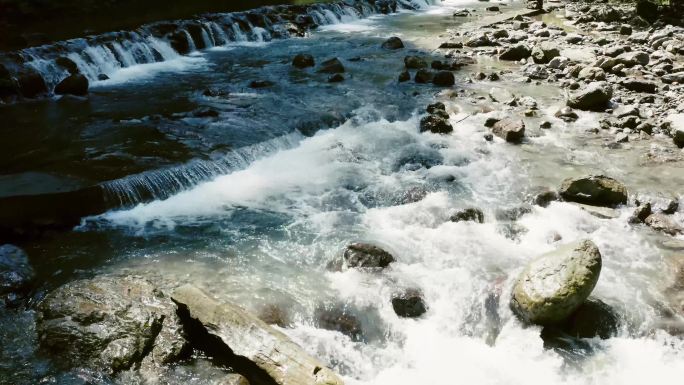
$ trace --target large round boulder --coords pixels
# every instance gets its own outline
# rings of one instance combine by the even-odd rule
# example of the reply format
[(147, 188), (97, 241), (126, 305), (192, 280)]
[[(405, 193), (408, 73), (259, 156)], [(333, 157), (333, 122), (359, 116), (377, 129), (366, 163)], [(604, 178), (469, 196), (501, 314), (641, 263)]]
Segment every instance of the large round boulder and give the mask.
[(580, 203), (597, 206), (611, 207), (627, 203), (627, 199), (628, 195), (626, 187), (620, 182), (612, 178), (601, 175), (591, 175), (591, 176), (576, 178), (568, 178), (563, 181), (559, 190), (560, 196), (567, 201)]
[(128, 369), (141, 363), (164, 364), (173, 361), (181, 356), (187, 345), (180, 320), (176, 312), (176, 307), (172, 300), (143, 278), (131, 276), (100, 276), (95, 278), (71, 282), (48, 294), (38, 307), (37, 327), (41, 348), (55, 357), (61, 365), (70, 366), (89, 367), (113, 373)]
[(60, 95), (70, 95), (83, 96), (87, 95), (88, 91), (89, 84), (88, 80), (84, 75), (80, 74), (73, 74), (64, 79), (59, 83), (57, 85), (54, 90), (55, 94)]
[(554, 251), (544, 254), (529, 263), (516, 282), (513, 291), (510, 305), (515, 314), (525, 321), (542, 325), (556, 324), (565, 320), (576, 311), (589, 296), (597, 283), (602, 265), (601, 255), (597, 246), (589, 240), (584, 240), (562, 246)]

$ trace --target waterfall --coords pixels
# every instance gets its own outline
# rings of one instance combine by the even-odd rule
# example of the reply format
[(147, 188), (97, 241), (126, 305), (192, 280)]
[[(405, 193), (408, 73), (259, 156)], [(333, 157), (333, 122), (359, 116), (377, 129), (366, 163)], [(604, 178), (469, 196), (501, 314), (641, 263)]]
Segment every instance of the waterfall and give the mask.
[(217, 159), (211, 160), (195, 160), (183, 165), (164, 169), (149, 171), (115, 180), (106, 182), (101, 185), (105, 192), (105, 200), (112, 205), (123, 207), (131, 207), (136, 204), (152, 200), (159, 200), (167, 198), (193, 186), (221, 175), (245, 168), (256, 160), (270, 155), (279, 151), (295, 147), (304, 137), (301, 133), (296, 132), (232, 151)]
[(298, 16), (288, 11), (289, 5), (264, 7), (248, 11), (223, 14), (205, 15), (196, 20), (153, 23), (130, 32), (116, 32), (59, 42), (0, 55), (0, 64), (16, 75), (29, 71), (35, 71), (44, 79), (49, 91), (70, 74), (64, 63), (70, 61), (91, 82), (106, 79), (123, 68), (175, 59), (181, 55), (202, 49), (225, 45), (235, 42), (263, 42), (290, 36), (294, 33), (301, 36), (314, 26), (297, 18), (306, 15), (317, 25), (335, 24), (349, 22), (378, 13), (387, 13), (399, 9), (420, 10), (440, 0), (391, 0), (381, 1), (359, 0), (345, 0), (335, 2), (308, 5)]

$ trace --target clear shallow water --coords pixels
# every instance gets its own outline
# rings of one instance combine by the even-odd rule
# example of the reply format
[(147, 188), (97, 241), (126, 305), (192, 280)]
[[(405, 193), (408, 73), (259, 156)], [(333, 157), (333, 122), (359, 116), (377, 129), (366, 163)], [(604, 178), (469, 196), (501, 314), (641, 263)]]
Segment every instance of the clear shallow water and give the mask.
[[(671, 251), (660, 248), (665, 238), (626, 224), (631, 209), (625, 208), (618, 219), (599, 219), (571, 205), (557, 202), (546, 208), (536, 207), (517, 222), (522, 231), (495, 217), (496, 210), (519, 206), (535, 186), (557, 186), (564, 177), (602, 170), (618, 177), (633, 191), (678, 191), (683, 173), (674, 165), (652, 166), (644, 172), (637, 160), (616, 162), (617, 155), (600, 149), (603, 139), (580, 135), (555, 120), (552, 131), (540, 132), (530, 121), (529, 142), (518, 147), (483, 141), (485, 113), (455, 123), (480, 108), (466, 97), (446, 98), (456, 130), (449, 137), (418, 133), (418, 114), (438, 91), (430, 87), (395, 83), (405, 52), (391, 53), (376, 49), (382, 39), (398, 33), (412, 48), (428, 49), (442, 40), (429, 35), (453, 23), (443, 7), (430, 12), (383, 17), (330, 27), (307, 38), (203, 52), (183, 71), (154, 71), (147, 77), (97, 86), (89, 102), (102, 110), (92, 118), (96, 125), (115, 109), (125, 125), (137, 126), (151, 110), (178, 112), (208, 105), (220, 110), (220, 118), (210, 121), (186, 119), (183, 126), (172, 122), (162, 138), (182, 146), (189, 159), (221, 145), (239, 148), (272, 140), (277, 144), (226, 173), (169, 197), (85, 220), (75, 232), (54, 235), (25, 246), (33, 260), (55, 261), (36, 265), (45, 290), (73, 278), (108, 271), (143, 273), (170, 287), (188, 281), (220, 297), (231, 299), (256, 312), (275, 304), (288, 311), (293, 327), (282, 330), (341, 373), (349, 384), (450, 384), (463, 382), (486, 384), (642, 384), (652, 381), (671, 383), (684, 374), (684, 341), (657, 329)], [(594, 295), (618, 309), (623, 323), (617, 338), (588, 341), (594, 352), (568, 359), (544, 347), (537, 327), (524, 327), (508, 310), (509, 288), (527, 260), (556, 247), (551, 241), (557, 232), (565, 243), (587, 237), (599, 245), (605, 264)], [(328, 272), (324, 266), (339, 255), (343, 246), (356, 239), (378, 243), (392, 252), (398, 261), (383, 273)], [(291, 71), (288, 60), (299, 51), (315, 52), (316, 58), (362, 56), (362, 62), (344, 62), (348, 79), (340, 85), (328, 85), (323, 75)], [(321, 307), (342, 305), (361, 320), (363, 334), (361, 341), (317, 327), (315, 314)], [(430, 310), (419, 320), (399, 319), (390, 304), (391, 294), (403, 288), (421, 288)], [(485, 224), (448, 222), (451, 212), (473, 205), (485, 210)], [(529, 86), (523, 90), (550, 107), (561, 97), (553, 87)], [(32, 344), (12, 344), (39, 374), (47, 364), (34, 358)], [(209, 86), (224, 87), (235, 93), (228, 100), (205, 98), (200, 91)], [(492, 83), (465, 84), (466, 70), (458, 73), (458, 88), (486, 94)], [(247, 90), (246, 83), (256, 78), (273, 79), (277, 85), (267, 90)], [(406, 203), (406, 192), (424, 189), (428, 194), (418, 202)], [(7, 328), (10, 338), (26, 341), (26, 329)], [(17, 354), (5, 347), (1, 361)], [(594, 119), (587, 114), (580, 123), (590, 126)], [(73, 377), (60, 375), (62, 383), (70, 383)], [(303, 135), (293, 130), (314, 126)], [(164, 162), (152, 162), (150, 168), (155, 169)]]

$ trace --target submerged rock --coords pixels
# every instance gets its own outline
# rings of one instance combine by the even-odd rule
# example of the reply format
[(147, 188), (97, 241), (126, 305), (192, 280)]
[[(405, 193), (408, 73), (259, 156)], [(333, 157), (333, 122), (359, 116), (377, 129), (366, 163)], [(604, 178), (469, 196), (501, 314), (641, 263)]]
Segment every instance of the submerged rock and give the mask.
[(421, 119), (420, 124), (420, 132), (425, 132), (427, 131), (438, 134), (447, 134), (453, 132), (453, 127), (448, 120), (443, 117), (439, 116), (435, 114), (431, 114)]
[(317, 72), (322, 73), (328, 73), (332, 74), (337, 73), (342, 73), (346, 71), (343, 65), (340, 60), (336, 58), (332, 58), (321, 63), (321, 65)]
[(582, 110), (601, 111), (606, 109), (612, 96), (612, 88), (607, 82), (594, 82), (575, 93), (568, 99), (567, 104), (570, 107)]
[(429, 83), (433, 81), (434, 75), (431, 71), (425, 69), (421, 69), (416, 72), (416, 73), (414, 77), (414, 81), (417, 83), (422, 84)]
[(619, 325), (619, 318), (616, 312), (608, 305), (602, 301), (594, 298), (590, 298), (580, 305), (575, 311), (560, 327), (565, 333), (576, 338), (593, 338), (598, 337), (602, 339), (606, 339), (616, 336)]
[(187, 346), (174, 303), (147, 281), (139, 277), (129, 276), (100, 276), (95, 278), (71, 282), (48, 294), (38, 307), (37, 327), (41, 348), (49, 352), (65, 366), (85, 366), (113, 373), (128, 369), (144, 361), (157, 364), (165, 364), (180, 358)]
[(396, 260), (393, 255), (379, 247), (372, 244), (357, 242), (349, 245), (345, 248), (342, 257), (343, 266), (339, 267), (354, 268), (376, 268), (383, 269)]
[(292, 64), (294, 67), (302, 69), (305, 68), (310, 67), (314, 67), (315, 63), (313, 56), (308, 54), (297, 54), (294, 58)]
[(588, 240), (584, 240), (562, 246), (533, 260), (528, 265), (516, 282), (514, 287), (510, 305), (515, 314), (525, 321), (542, 325), (556, 324), (567, 319), (589, 296), (597, 283), (600, 273), (602, 261), (600, 252), (594, 243)]
[(475, 208), (468, 208), (457, 212), (450, 216), (450, 221), (452, 222), (471, 221), (479, 223), (484, 223), (484, 214), (481, 209)]
[(29, 286), (35, 275), (34, 271), (25, 252), (14, 245), (6, 244), (0, 247), (0, 299), (7, 303), (12, 303), (18, 299), (28, 290)]
[(225, 301), (217, 302), (198, 289), (189, 285), (184, 285), (174, 291), (171, 297), (178, 304), (180, 317), (194, 320), (212, 339), (214, 345), (224, 345), (234, 354), (248, 359), (280, 385), (298, 384), (305, 385), (342, 385), (343, 381), (331, 370), (305, 352), (302, 348), (286, 336), (236, 305)]
[(363, 331), (361, 323), (356, 317), (343, 307), (337, 307), (327, 308), (318, 308), (316, 314), (317, 326), (323, 329), (337, 331), (349, 337), (355, 341), (361, 341), (363, 336)]
[(521, 142), (524, 137), (525, 131), (525, 126), (524, 122), (520, 119), (510, 118), (506, 118), (496, 122), (492, 127), (492, 133), (508, 142), (513, 143), (517, 143)]
[(399, 37), (391, 37), (382, 43), (381, 47), (384, 49), (395, 50), (399, 49), (404, 48), (404, 45), (402, 41)]
[(391, 301), (394, 311), (398, 316), (406, 318), (417, 318), (424, 314), (427, 310), (423, 297), (419, 290), (411, 289), (403, 292), (393, 297)]
[(446, 87), (452, 87), (455, 83), (455, 78), (452, 72), (448, 71), (440, 71), (435, 74), (432, 80), (433, 84), (437, 86)]
[(560, 197), (568, 201), (582, 203), (590, 205), (611, 207), (627, 203), (627, 189), (622, 183), (612, 178), (601, 175), (576, 178), (569, 178), (564, 180), (559, 190)]

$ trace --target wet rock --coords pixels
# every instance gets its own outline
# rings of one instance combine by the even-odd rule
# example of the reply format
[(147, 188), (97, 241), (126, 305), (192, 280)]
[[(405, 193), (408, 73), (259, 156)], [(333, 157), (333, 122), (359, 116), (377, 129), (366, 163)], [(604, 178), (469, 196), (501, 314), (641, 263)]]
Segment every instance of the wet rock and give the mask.
[(447, 134), (453, 132), (453, 127), (448, 120), (442, 117), (435, 115), (429, 115), (421, 119), (420, 124), (420, 132), (425, 132), (427, 131), (438, 134)]
[(292, 64), (295, 67), (301, 69), (309, 67), (314, 67), (315, 63), (313, 56), (308, 54), (297, 54), (294, 58)]
[(283, 328), (292, 327), (292, 322), (290, 316), (285, 308), (274, 304), (269, 305), (265, 306), (259, 311), (258, 318), (264, 322), (270, 325), (276, 325)]
[(514, 94), (507, 89), (508, 88), (492, 87), (488, 93), (488, 95), (492, 101), (502, 103), (508, 105), (512, 105), (516, 104), (517, 99)]
[(479, 223), (484, 223), (484, 214), (481, 209), (475, 208), (468, 208), (457, 212), (451, 215), (449, 219), (452, 222), (471, 221)]
[(645, 202), (647, 203), (640, 204), (635, 210), (631, 217), (629, 218), (628, 222), (634, 224), (639, 223), (643, 223), (646, 219), (652, 212), (652, 208), (650, 202)]
[(491, 7), (486, 7), (486, 11), (495, 12), (499, 12), (500, 10), (498, 6), (489, 6)]
[(455, 17), (466, 17), (470, 15), (470, 11), (469, 11), (465, 9), (461, 9), (463, 10), (458, 10), (454, 12), (452, 16)]
[(416, 72), (414, 79), (415, 83), (424, 84), (432, 82), (434, 75), (431, 71), (425, 69), (421, 69)]
[(226, 301), (218, 302), (193, 286), (184, 285), (174, 291), (171, 297), (177, 304), (180, 317), (188, 322), (192, 320), (210, 336), (214, 345), (226, 347), (234, 354), (245, 358), (264, 371), (279, 385), (293, 384), (312, 385), (343, 385), (342, 380), (331, 370), (327, 368), (319, 361), (312, 357), (284, 334), (274, 329), (241, 308)]
[(468, 47), (476, 47), (489, 46), (494, 44), (490, 39), (488, 34), (485, 32), (478, 32), (474, 34), (474, 35), (467, 39), (464, 45)]
[(341, 74), (337, 73), (332, 75), (328, 78), (328, 82), (331, 83), (343, 82), (345, 79), (345, 77)]
[(631, 78), (625, 79), (619, 83), (625, 88), (632, 91), (644, 93), (655, 93), (657, 90), (657, 83), (643, 79)]
[(666, 83), (675, 83), (684, 84), (684, 71), (680, 72), (663, 75), (661, 78), (662, 81)]
[(531, 55), (531, 51), (528, 46), (522, 44), (518, 44), (518, 45), (511, 47), (505, 49), (499, 56), (499, 60), (516, 61), (521, 60), (526, 58)]
[(566, 106), (557, 111), (554, 115), (556, 117), (566, 122), (572, 122), (576, 121), (579, 117), (579, 116), (574, 110), (569, 107)]
[(542, 129), (550, 129), (552, 127), (552, 123), (548, 121), (545, 121), (541, 122), (539, 127)]
[(383, 49), (394, 50), (400, 49), (404, 48), (404, 45), (402, 41), (399, 37), (391, 37), (384, 42), (383, 42), (381, 46)]
[(169, 36), (168, 39), (171, 46), (175, 51), (182, 55), (190, 53), (190, 48), (191, 46), (187, 34), (182, 31), (177, 31)]
[(672, 135), (674, 144), (678, 147), (680, 148), (684, 148), (684, 127), (682, 128), (675, 128)]
[(80, 72), (78, 67), (76, 63), (72, 60), (69, 58), (63, 56), (58, 58), (55, 61), (56, 64), (65, 69), (72, 75)]
[(409, 69), (419, 69), (426, 68), (428, 67), (427, 63), (423, 58), (416, 56), (406, 56), (404, 59), (404, 63), (406, 68)]
[(606, 109), (613, 93), (612, 88), (607, 82), (594, 82), (574, 93), (567, 101), (567, 105), (570, 107), (582, 110), (598, 111), (602, 111)]
[(492, 133), (510, 143), (518, 143), (522, 141), (524, 137), (525, 131), (525, 126), (524, 122), (520, 119), (512, 118), (504, 118), (493, 125), (492, 129)]
[(385, 268), (395, 261), (393, 255), (379, 247), (368, 243), (352, 243), (346, 247), (343, 253), (343, 259), (344, 267), (349, 268), (376, 268), (380, 269)]
[(624, 185), (615, 179), (600, 175), (575, 178), (569, 178), (564, 180), (558, 192), (562, 198), (568, 201), (597, 206), (610, 207), (627, 203), (627, 191)]
[(427, 310), (422, 294), (419, 290), (413, 289), (409, 289), (393, 297), (391, 301), (394, 311), (399, 317), (408, 318), (417, 318), (424, 314)]
[(438, 71), (434, 76), (432, 80), (433, 84), (437, 86), (444, 87), (452, 87), (455, 83), (455, 78), (452, 72), (448, 71)]
[(434, 114), (438, 111), (442, 111), (446, 112), (446, 106), (441, 102), (436, 102), (432, 104), (431, 104), (426, 107), (426, 112), (430, 114)]
[(556, 43), (550, 42), (542, 42), (533, 48), (531, 55), (535, 63), (540, 64), (545, 64), (550, 62), (554, 58), (560, 56), (560, 52), (558, 48)]
[(320, 67), (317, 72), (322, 73), (328, 73), (332, 74), (337, 73), (342, 73), (346, 71), (344, 67), (340, 60), (336, 58), (332, 58), (321, 63)]
[(611, 208), (605, 207), (595, 206), (572, 202), (572, 204), (578, 207), (583, 211), (587, 212), (593, 216), (603, 219), (614, 219), (619, 217), (619, 212)]
[(9, 305), (13, 305), (26, 294), (35, 275), (27, 255), (24, 251), (13, 245), (7, 244), (0, 246), (0, 303), (4, 302)]
[(574, 313), (589, 296), (593, 290), (599, 278), (602, 263), (600, 252), (594, 243), (588, 240), (584, 240), (562, 246), (555, 250), (539, 257), (530, 262), (517, 280), (514, 287), (510, 305), (515, 314), (523, 320), (531, 323), (543, 325), (555, 324), (565, 320)]
[(18, 89), (21, 95), (26, 98), (35, 98), (42, 95), (47, 94), (48, 90), (44, 80), (41, 75), (36, 72), (31, 71), (20, 75), (17, 78)]
[(633, 31), (631, 26), (627, 24), (624, 24), (620, 26), (620, 28), (619, 33), (622, 35), (631, 35)]
[(188, 345), (183, 337), (182, 326), (176, 312), (176, 307), (171, 300), (158, 290), (149, 282), (139, 277), (129, 276), (100, 276), (93, 279), (75, 281), (67, 284), (48, 294), (38, 307), (37, 329), (41, 347), (62, 364), (69, 366), (85, 366), (113, 373), (128, 369), (144, 361), (161, 365), (172, 362), (181, 357)]
[(101, 81), (109, 80), (111, 78), (108, 75), (104, 74), (99, 74), (98, 76), (98, 80)]
[(657, 20), (659, 14), (658, 5), (653, 2), (646, 0), (638, 0), (636, 6), (635, 11), (636, 15), (651, 23)]
[(252, 88), (267, 88), (272, 86), (275, 84), (271, 81), (267, 80), (254, 80), (249, 83), (249, 87)]
[(410, 80), (410, 74), (408, 71), (404, 71), (399, 75), (398, 80), (400, 82), (405, 82)]
[(646, 218), (644, 222), (650, 227), (657, 231), (659, 231), (669, 235), (675, 236), (680, 234), (684, 234), (684, 229), (666, 215), (662, 213), (656, 213), (650, 215)]
[(356, 317), (343, 307), (336, 307), (330, 308), (324, 307), (316, 310), (317, 326), (323, 329), (337, 331), (348, 336), (354, 341), (358, 341), (362, 340), (363, 334), (362, 324)]
[(444, 42), (438, 47), (441, 49), (459, 49), (463, 48), (463, 44), (459, 42)]
[(548, 79), (549, 73), (545, 65), (533, 64), (532, 65), (528, 65), (524, 67), (523, 72), (525, 75), (531, 79), (540, 80)]
[(600, 300), (592, 298), (588, 298), (585, 302), (580, 305), (574, 313), (561, 323), (556, 325), (550, 326), (573, 338), (596, 338), (607, 339), (617, 335), (620, 322), (618, 315), (609, 305)]

